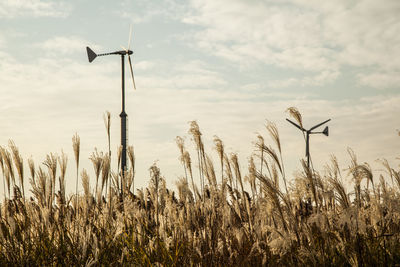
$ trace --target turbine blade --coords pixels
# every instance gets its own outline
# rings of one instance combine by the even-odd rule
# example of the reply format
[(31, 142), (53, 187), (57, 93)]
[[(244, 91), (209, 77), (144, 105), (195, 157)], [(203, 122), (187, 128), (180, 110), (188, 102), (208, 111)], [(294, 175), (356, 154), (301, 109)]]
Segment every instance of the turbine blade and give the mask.
[(130, 25), (129, 35), (128, 44), (128, 51), (130, 48), (132, 34), (132, 22)]
[(317, 128), (322, 125), (330, 121), (332, 119), (329, 119), (321, 123), (316, 125), (309, 129), (311, 130), (308, 131), (312, 131), (312, 130)]
[(134, 77), (132, 66), (130, 55), (128, 55), (128, 60), (129, 62), (131, 75), (133, 83), (134, 89), (136, 90), (135, 82)]
[(306, 130), (292, 121), (288, 119), (286, 119), (286, 120), (302, 131), (306, 131)]

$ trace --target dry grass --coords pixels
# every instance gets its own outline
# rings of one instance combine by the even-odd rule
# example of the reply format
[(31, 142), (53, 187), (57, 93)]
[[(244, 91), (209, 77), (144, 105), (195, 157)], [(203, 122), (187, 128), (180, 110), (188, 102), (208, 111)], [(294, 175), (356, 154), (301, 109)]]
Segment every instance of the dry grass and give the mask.
[[(377, 180), (368, 164), (359, 164), (353, 151), (349, 150), (351, 162), (345, 173), (355, 187), (350, 193), (344, 185), (341, 169), (335, 156), (322, 172), (308, 169), (303, 160), (303, 169), (288, 181), (284, 168), (280, 139), (276, 126), (268, 121), (267, 131), (271, 136), (274, 146), (266, 145), (264, 136), (259, 136), (255, 149), (256, 158), (250, 157), (247, 171), (240, 165), (237, 154), (227, 156), (222, 140), (215, 136), (214, 142), (219, 162), (215, 166), (206, 152), (197, 123), (192, 121), (190, 128), (197, 154), (197, 162), (193, 162), (182, 138), (176, 139), (185, 175), (176, 182), (177, 193), (168, 189), (160, 169), (155, 165), (150, 167), (149, 187), (134, 191), (135, 159), (133, 147), (129, 147), (128, 152), (131, 165), (123, 181), (117, 169), (114, 173), (110, 168), (110, 151), (103, 153), (96, 150), (90, 157), (93, 164), (96, 185), (93, 190), (90, 185), (90, 178), (86, 170), (81, 171), (81, 183), (85, 194), (66, 196), (65, 189), (67, 158), (63, 152), (60, 157), (50, 153), (42, 164), (36, 166), (32, 159), (28, 160), (31, 197), (26, 200), (24, 193), (23, 161), (14, 143), (10, 142), (9, 148), (0, 148), (0, 165), (3, 176), (3, 186), (6, 194), (1, 207), (0, 228), (0, 265), (34, 266), (79, 265), (97, 266), (120, 265), (149, 266), (153, 265), (182, 266), (278, 266), (393, 266), (400, 261), (400, 172), (383, 161), (387, 177), (382, 176)], [(75, 134), (73, 141), (77, 174), (79, 170), (80, 138)], [(301, 115), (293, 108), (288, 110), (301, 125)], [(199, 176), (194, 178), (192, 167), (196, 164), (199, 168)], [(200, 182), (200, 193), (195, 182), (197, 177)], [(218, 166), (222, 179), (216, 177)], [(106, 118), (106, 129), (110, 121)], [(16, 183), (16, 173), (19, 179)]]

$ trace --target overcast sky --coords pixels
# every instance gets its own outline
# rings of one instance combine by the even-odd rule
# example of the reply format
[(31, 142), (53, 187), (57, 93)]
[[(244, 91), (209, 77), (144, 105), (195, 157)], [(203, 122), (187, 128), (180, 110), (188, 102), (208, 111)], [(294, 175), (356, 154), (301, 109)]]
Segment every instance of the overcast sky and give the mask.
[(213, 135), (218, 135), (225, 143), (227, 151), (239, 153), (242, 171), (246, 172), (248, 159), (254, 149), (257, 133), (264, 135), (269, 144), (265, 128), (266, 118), (276, 123), (280, 132), (284, 158), (289, 176), (301, 166), (299, 160), (304, 156), (304, 141), (300, 132), (285, 121), (287, 107), (295, 106), (302, 112), (305, 128), (310, 127), (331, 117), (330, 136), (314, 135), (311, 139), (311, 152), (316, 169), (322, 169), (331, 154), (336, 154), (343, 169), (348, 165), (347, 147), (354, 149), (360, 162), (367, 161), (378, 169), (375, 159), (386, 158), (397, 167), (400, 148), (400, 138), (397, 131), (400, 127), (400, 0), (331, 1), (303, 0), (284, 1), (232, 0), (90, 1), (0, 0), (0, 86), (1, 90), (0, 145), (7, 146), (9, 138), (14, 140), (26, 160), (31, 154), (37, 164), (41, 164), (48, 152), (60, 154), (63, 149), (69, 156), (69, 179), (66, 189), (72, 192), (74, 187), (74, 162), (71, 138), (76, 131), (81, 137), (81, 164), (94, 177), (89, 157), (95, 147), (102, 151), (107, 150), (107, 139), (102, 116), (107, 109), (112, 115), (112, 149), (115, 157), (120, 135), (120, 59), (115, 56), (101, 57), (88, 64), (85, 47), (90, 46), (98, 53), (114, 51), (128, 45), (129, 29), (133, 23), (133, 37), (131, 48), (134, 52), (133, 62), (137, 91), (133, 90), (129, 75), (126, 80), (126, 103), (129, 120), (129, 144), (134, 145), (137, 158), (136, 186), (148, 185), (148, 168), (156, 161), (170, 185), (184, 172), (178, 160), (179, 153), (174, 141), (176, 136), (185, 136), (188, 149), (192, 152), (194, 146), (188, 135), (189, 121), (197, 120), (206, 142), (206, 152), (216, 156), (212, 146)]

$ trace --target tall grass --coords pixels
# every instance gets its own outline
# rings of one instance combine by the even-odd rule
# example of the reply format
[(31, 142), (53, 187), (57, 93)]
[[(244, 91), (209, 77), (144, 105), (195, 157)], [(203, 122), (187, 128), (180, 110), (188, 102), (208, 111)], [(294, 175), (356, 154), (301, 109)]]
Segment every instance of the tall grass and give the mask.
[[(255, 156), (250, 158), (246, 169), (239, 162), (237, 154), (227, 154), (222, 140), (215, 136), (214, 143), (219, 163), (214, 165), (202, 141), (200, 129), (196, 122), (191, 122), (190, 131), (196, 151), (194, 162), (181, 137), (176, 139), (184, 174), (176, 183), (177, 192), (168, 189), (162, 172), (156, 164), (149, 168), (149, 187), (135, 190), (135, 156), (133, 147), (127, 148), (131, 167), (126, 174), (126, 179), (121, 179), (119, 170), (111, 171), (111, 151), (102, 152), (94, 151), (90, 157), (94, 170), (95, 186), (91, 189), (89, 173), (83, 168), (80, 177), (83, 190), (82, 196), (78, 195), (78, 185), (74, 195), (67, 196), (65, 192), (65, 181), (70, 178), (66, 172), (68, 160), (64, 152), (59, 157), (50, 153), (42, 164), (35, 164), (33, 159), (28, 159), (32, 197), (25, 199), (23, 161), (15, 144), (11, 141), (8, 147), (0, 147), (0, 163), (5, 193), (1, 207), (0, 228), (0, 264), (24, 266), (86, 265), (91, 266), (125, 265), (144, 266), (158, 265), (175, 266), (197, 265), (212, 266), (392, 266), (400, 262), (400, 171), (383, 160), (386, 176), (381, 175), (377, 180), (368, 164), (359, 164), (354, 152), (350, 151), (350, 166), (342, 168), (335, 156), (321, 171), (311, 170), (303, 160), (302, 169), (290, 179), (285, 170), (278, 130), (273, 123), (267, 122), (266, 129), (273, 141), (272, 145), (266, 145), (264, 136), (259, 137), (255, 147)], [(73, 136), (73, 148), (78, 182), (80, 141), (78, 135)], [(193, 166), (199, 167), (200, 193), (197, 187), (193, 173)], [(349, 178), (354, 188), (345, 186), (344, 178)], [(292, 113), (301, 121), (301, 115), (291, 108)], [(221, 174), (217, 179), (218, 167)]]

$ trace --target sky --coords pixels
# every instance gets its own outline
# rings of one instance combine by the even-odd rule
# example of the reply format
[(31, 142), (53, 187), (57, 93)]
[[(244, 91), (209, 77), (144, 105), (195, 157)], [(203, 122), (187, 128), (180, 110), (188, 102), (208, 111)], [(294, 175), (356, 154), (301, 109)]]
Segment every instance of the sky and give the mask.
[(107, 151), (107, 138), (103, 120), (104, 111), (111, 111), (111, 135), (114, 160), (120, 139), (121, 85), (120, 59), (115, 56), (97, 58), (92, 63), (88, 63), (85, 46), (89, 46), (97, 53), (112, 52), (128, 46), (130, 24), (134, 32), (130, 48), (134, 51), (133, 66), (137, 91), (133, 90), (130, 76), (126, 76), (126, 109), (129, 121), (129, 144), (134, 146), (136, 157), (136, 187), (144, 187), (149, 183), (149, 166), (156, 162), (170, 187), (184, 173), (179, 161), (179, 151), (175, 143), (176, 136), (184, 136), (187, 149), (194, 155), (194, 145), (188, 133), (190, 121), (196, 120), (202, 132), (207, 152), (216, 160), (212, 141), (215, 135), (223, 139), (228, 153), (238, 153), (242, 172), (247, 173), (248, 160), (254, 151), (258, 133), (263, 135), (267, 143), (273, 144), (265, 130), (266, 120), (276, 123), (280, 134), (286, 171), (289, 176), (301, 168), (300, 159), (304, 157), (305, 144), (301, 132), (285, 121), (287, 108), (294, 106), (302, 113), (304, 126), (308, 128), (329, 118), (330, 136), (316, 135), (311, 136), (311, 153), (315, 169), (321, 170), (332, 154), (336, 155), (343, 170), (349, 165), (348, 147), (353, 148), (360, 162), (369, 162), (377, 171), (382, 168), (376, 160), (385, 158), (397, 168), (399, 163), (400, 139), (398, 131), (400, 127), (400, 1), (348, 0), (328, 1), (306, 0), (275, 1), (263, 0), (139, 0), (135, 1), (43, 0), (0, 0), (0, 86), (1, 90), (0, 145), (5, 147), (11, 138), (20, 149), (27, 170), (27, 158), (32, 156), (36, 164), (41, 165), (48, 153), (67, 153), (69, 160), (67, 190), (73, 192), (75, 167), (71, 137), (77, 132), (81, 140), (81, 167), (86, 168), (94, 182), (94, 173), (89, 157), (96, 147), (100, 151)]

